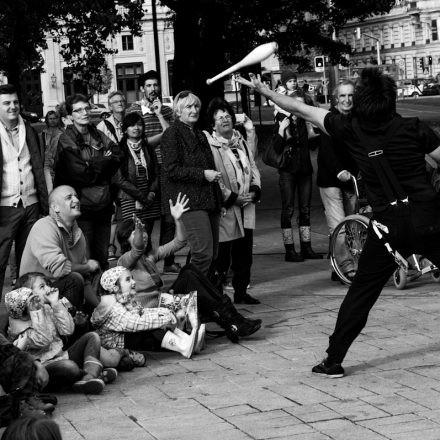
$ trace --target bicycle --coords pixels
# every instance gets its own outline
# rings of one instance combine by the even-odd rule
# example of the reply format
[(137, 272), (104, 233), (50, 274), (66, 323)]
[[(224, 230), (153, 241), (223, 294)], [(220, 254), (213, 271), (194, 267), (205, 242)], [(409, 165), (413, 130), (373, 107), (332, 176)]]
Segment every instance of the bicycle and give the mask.
[[(356, 214), (350, 215), (337, 225), (330, 238), (330, 248), (329, 252), (331, 264), (340, 281), (347, 285), (351, 285), (353, 276), (348, 276), (347, 267), (350, 267), (350, 272), (354, 274), (357, 270), (359, 258), (362, 252), (367, 237), (369, 225), (371, 221), (369, 216), (360, 208), (359, 197), (359, 190), (356, 178), (352, 176), (352, 180), (356, 196)], [(388, 233), (387, 228), (376, 221), (373, 221), (373, 230), (379, 238), (384, 241), (384, 245), (395, 260), (397, 267), (393, 274), (393, 280), (395, 287), (399, 290), (404, 289), (409, 281), (415, 280), (428, 273), (431, 273), (431, 279), (435, 282), (440, 282), (440, 272), (438, 268), (423, 256), (413, 254), (406, 259), (400, 255), (397, 251), (393, 250), (383, 235)]]
[(358, 183), (356, 177), (351, 177), (356, 197), (355, 213), (344, 218), (336, 227), (330, 237), (330, 247), (329, 251), (330, 261), (334, 271), (342, 282), (347, 285), (351, 285), (353, 276), (352, 276), (357, 270), (359, 258), (366, 240), (368, 228), (370, 220), (365, 207), (361, 208)]

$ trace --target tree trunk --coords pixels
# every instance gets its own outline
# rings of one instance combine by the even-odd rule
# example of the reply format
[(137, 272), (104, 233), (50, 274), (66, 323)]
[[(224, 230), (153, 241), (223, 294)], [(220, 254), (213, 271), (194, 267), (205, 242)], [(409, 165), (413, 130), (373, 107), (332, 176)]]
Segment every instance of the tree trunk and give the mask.
[(225, 30), (224, 14), (220, 7), (212, 3), (208, 9), (204, 9), (204, 2), (197, 0), (185, 1), (184, 7), (176, 9), (176, 15), (174, 28), (175, 50), (175, 56), (173, 66), (173, 91), (174, 95), (183, 90), (191, 90), (201, 99), (204, 110), (211, 99), (217, 96), (224, 97), (224, 87), (222, 79), (209, 86), (206, 83), (206, 79), (210, 78), (226, 68), (224, 60), (224, 52), (222, 41)]
[(22, 99), (21, 92), (21, 86), (20, 82), (22, 75), (22, 71), (20, 66), (18, 62), (16, 53), (13, 48), (9, 48), (7, 55), (7, 72), (8, 83), (14, 85), (17, 91), (19, 99)]

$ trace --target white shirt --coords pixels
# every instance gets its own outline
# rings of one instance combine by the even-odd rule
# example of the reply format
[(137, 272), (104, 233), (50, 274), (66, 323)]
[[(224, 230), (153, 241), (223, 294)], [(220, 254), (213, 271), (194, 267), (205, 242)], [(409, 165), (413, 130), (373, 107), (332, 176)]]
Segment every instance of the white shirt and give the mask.
[(26, 141), (26, 128), (23, 120), (20, 115), (17, 126), (12, 129), (7, 128), (4, 124), (0, 123), (0, 140), (3, 159), (2, 182), (2, 190), (0, 198), (0, 206), (17, 207), (21, 199), (24, 207), (29, 206), (38, 202), (37, 193), (32, 169), (30, 153)]

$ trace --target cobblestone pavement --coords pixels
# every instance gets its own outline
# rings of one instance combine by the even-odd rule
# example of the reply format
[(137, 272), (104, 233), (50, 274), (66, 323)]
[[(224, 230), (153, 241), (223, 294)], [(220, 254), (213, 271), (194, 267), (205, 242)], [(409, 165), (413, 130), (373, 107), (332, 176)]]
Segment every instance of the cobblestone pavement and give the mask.
[(327, 439), (440, 439), (440, 363), (438, 313), (440, 306), (437, 286), (426, 277), (403, 292), (391, 286), (387, 287), (374, 309), (367, 327), (350, 350), (345, 363), (347, 376), (341, 379), (327, 379), (313, 376), (310, 369), (322, 356), (336, 317), (337, 310), (346, 289), (337, 283), (329, 284), (328, 260), (298, 264), (285, 264), (280, 255), (266, 255), (255, 257), (252, 293), (262, 301), (262, 305), (241, 307), (244, 313), (264, 319), (264, 327), (252, 337), (233, 344), (224, 338), (210, 341), (203, 352), (189, 360), (172, 353), (155, 353), (148, 356), (147, 367), (121, 374), (115, 384), (107, 386), (101, 396), (61, 395), (54, 419), (61, 425), (64, 440), (97, 439), (207, 439), (211, 440), (274, 439), (322, 440)]

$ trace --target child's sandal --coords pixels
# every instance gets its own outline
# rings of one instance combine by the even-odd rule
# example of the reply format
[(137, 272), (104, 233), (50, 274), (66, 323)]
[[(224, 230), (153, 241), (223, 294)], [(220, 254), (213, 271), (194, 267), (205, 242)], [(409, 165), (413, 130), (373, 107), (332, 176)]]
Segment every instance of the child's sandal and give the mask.
[(102, 372), (100, 377), (104, 382), (105, 384), (109, 384), (115, 381), (118, 375), (117, 370), (114, 368), (104, 368)]
[(146, 363), (146, 359), (144, 355), (143, 354), (136, 351), (130, 350), (128, 350), (128, 354), (131, 359), (136, 367), (143, 367)]

